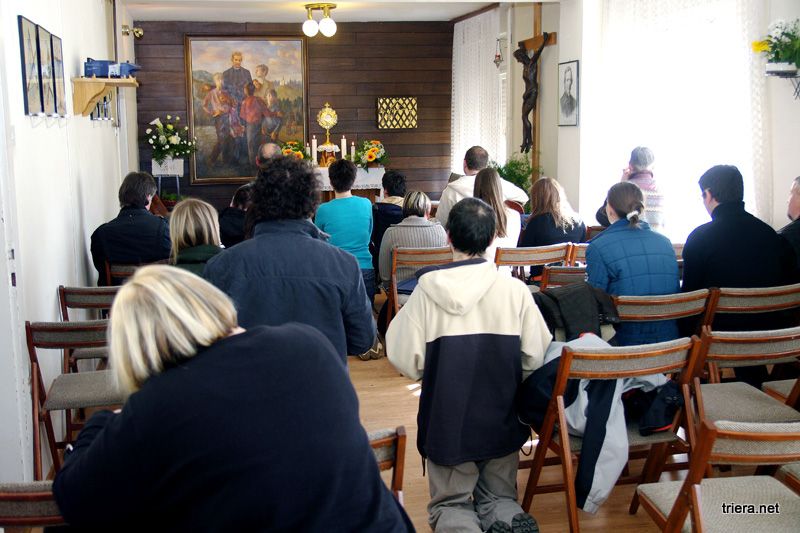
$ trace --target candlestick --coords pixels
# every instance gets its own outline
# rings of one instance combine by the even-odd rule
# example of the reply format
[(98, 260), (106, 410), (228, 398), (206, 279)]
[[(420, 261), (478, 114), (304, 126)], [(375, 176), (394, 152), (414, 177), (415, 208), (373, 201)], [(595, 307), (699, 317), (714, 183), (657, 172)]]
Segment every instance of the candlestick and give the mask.
[(351, 155), (351, 159), (355, 164), (356, 153), (356, 149), (354, 141), (351, 144), (351, 152), (350, 150)]
[(316, 136), (314, 135), (312, 136), (311, 149), (311, 154), (312, 158), (315, 163), (317, 162), (317, 143)]
[(341, 143), (342, 159), (347, 153), (347, 144), (345, 136), (342, 136)]

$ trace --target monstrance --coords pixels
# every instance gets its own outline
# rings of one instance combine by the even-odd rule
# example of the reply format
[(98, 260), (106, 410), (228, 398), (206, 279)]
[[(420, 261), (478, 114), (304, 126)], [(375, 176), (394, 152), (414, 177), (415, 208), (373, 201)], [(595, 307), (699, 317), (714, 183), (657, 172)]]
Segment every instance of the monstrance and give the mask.
[(320, 154), (319, 166), (324, 167), (328, 167), (336, 158), (335, 153), (340, 150), (338, 146), (330, 142), (330, 129), (338, 123), (338, 117), (336, 111), (330, 107), (330, 104), (326, 102), (323, 108), (318, 112), (317, 117), (318, 124), (326, 130), (326, 141), (321, 145), (317, 149)]

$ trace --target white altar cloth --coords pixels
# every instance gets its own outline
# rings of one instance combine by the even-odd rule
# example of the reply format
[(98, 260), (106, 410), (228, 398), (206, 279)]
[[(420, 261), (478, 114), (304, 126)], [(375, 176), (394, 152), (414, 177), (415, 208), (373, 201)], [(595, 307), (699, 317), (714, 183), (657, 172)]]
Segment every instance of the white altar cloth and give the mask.
[[(355, 181), (352, 189), (356, 190), (361, 189), (376, 189), (380, 191), (380, 196), (382, 199), (382, 177), (385, 171), (384, 167), (377, 167), (366, 169), (358, 167)], [(327, 167), (316, 167), (316, 171), (321, 190), (326, 191), (332, 191), (333, 189), (330, 184)]]

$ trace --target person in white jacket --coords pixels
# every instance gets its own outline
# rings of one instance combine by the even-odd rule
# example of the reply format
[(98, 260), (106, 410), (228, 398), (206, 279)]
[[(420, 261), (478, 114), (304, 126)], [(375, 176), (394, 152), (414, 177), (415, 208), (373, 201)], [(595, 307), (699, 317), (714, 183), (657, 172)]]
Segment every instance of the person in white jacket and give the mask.
[[(465, 175), (448, 184), (441, 195), (435, 218), (446, 227), (450, 211), (454, 205), (464, 198), (473, 197), (475, 177), (479, 171), (487, 167), (489, 162), (489, 154), (485, 149), (479, 146), (473, 146), (465, 153), (463, 168)], [(503, 200), (510, 200), (518, 203), (523, 206), (529, 200), (526, 192), (509, 181), (500, 179), (504, 197)]]
[(522, 379), (541, 366), (552, 337), (524, 282), (498, 273), (494, 265), (482, 257), (495, 235), (495, 217), (493, 209), (480, 199), (467, 198), (456, 204), (450, 213), (448, 239), (452, 246), (454, 262), (443, 266), (425, 268), (417, 272), (418, 284), (408, 301), (391, 323), (387, 333), (387, 354), (390, 361), (400, 372), (414, 380), (423, 379), (418, 418), (418, 449), (427, 463), (431, 500), (428, 506), (430, 525), (437, 531), (538, 532), (535, 520), (523, 511), (517, 502), (516, 480), (519, 449), (529, 437), (529, 428), (518, 421), (514, 406), (515, 393)]

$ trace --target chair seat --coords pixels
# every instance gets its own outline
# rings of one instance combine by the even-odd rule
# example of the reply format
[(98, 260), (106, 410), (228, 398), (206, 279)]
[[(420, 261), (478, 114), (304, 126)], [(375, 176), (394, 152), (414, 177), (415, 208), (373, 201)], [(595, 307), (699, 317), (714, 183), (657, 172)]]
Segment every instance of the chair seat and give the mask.
[(778, 477), (781, 478), (790, 477), (795, 478), (800, 483), (800, 463), (792, 463), (783, 466), (779, 471)]
[[(800, 497), (774, 478), (767, 476), (750, 476), (746, 477), (715, 478), (705, 479), (701, 482), (700, 499), (704, 527), (708, 531), (768, 531), (772, 533), (797, 533), (800, 522)], [(668, 516), (683, 484), (682, 480), (639, 485), (637, 490), (640, 495), (650, 501), (664, 516)], [(755, 514), (741, 513), (723, 514), (722, 504), (755, 505)], [(759, 505), (769, 506), (778, 503), (780, 513), (770, 514), (759, 514)], [(691, 519), (688, 515), (681, 531), (691, 532)]]
[(108, 348), (104, 346), (105, 347), (83, 348), (76, 349), (71, 353), (72, 358), (76, 360), (93, 359), (108, 359)]
[(60, 410), (113, 405), (124, 403), (124, 395), (118, 390), (115, 379), (111, 371), (102, 371), (84, 372), (59, 375), (53, 382), (48, 392), (44, 407), (48, 410)]
[(772, 381), (763, 383), (762, 388), (766, 393), (769, 390), (783, 397), (783, 398), (787, 398), (791, 392), (797, 379), (786, 379), (788, 380)]
[(800, 412), (782, 403), (752, 386), (741, 382), (732, 382), (730, 383), (705, 384), (701, 386), (705, 417), (712, 422), (723, 420), (738, 422), (789, 422), (800, 421)]
[[(629, 448), (660, 443), (677, 441), (677, 437), (674, 432), (670, 431), (657, 432), (645, 437), (640, 434), (638, 423), (632, 422), (626, 426)], [(582, 447), (582, 438), (574, 435), (570, 435), (570, 448), (571, 452), (576, 453), (580, 451)], [(559, 440), (557, 432), (553, 438), (558, 442)]]

